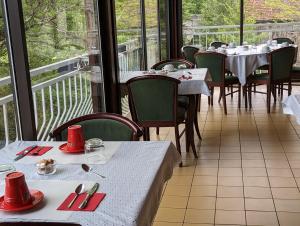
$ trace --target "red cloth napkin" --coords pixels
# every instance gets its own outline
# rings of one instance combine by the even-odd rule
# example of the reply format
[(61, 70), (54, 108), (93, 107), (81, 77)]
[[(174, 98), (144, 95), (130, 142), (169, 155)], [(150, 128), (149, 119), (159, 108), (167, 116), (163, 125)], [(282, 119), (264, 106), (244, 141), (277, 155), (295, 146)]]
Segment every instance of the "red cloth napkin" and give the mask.
[(79, 195), (71, 207), (72, 208), (68, 208), (69, 203), (71, 202), (75, 195), (75, 193), (71, 193), (57, 209), (57, 210), (72, 211), (94, 211), (98, 206), (104, 198), (107, 195), (104, 193), (95, 193), (90, 199), (87, 205), (84, 209), (80, 209), (78, 208), (79, 206), (85, 198), (87, 194), (85, 193)]
[[(53, 148), (52, 146), (37, 146), (37, 147), (30, 151), (27, 155), (29, 156), (40, 156), (44, 154)], [(15, 155), (19, 155), (24, 154), (22, 153), (31, 147), (32, 146), (30, 146)], [(40, 147), (42, 147), (42, 148), (38, 153), (37, 155), (34, 154), (35, 152), (39, 150)]]

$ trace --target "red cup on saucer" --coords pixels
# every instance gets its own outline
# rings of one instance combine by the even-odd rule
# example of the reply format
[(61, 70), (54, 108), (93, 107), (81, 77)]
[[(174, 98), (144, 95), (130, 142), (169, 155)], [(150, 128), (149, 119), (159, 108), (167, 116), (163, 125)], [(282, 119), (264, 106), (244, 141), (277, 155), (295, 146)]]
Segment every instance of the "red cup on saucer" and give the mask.
[(25, 175), (21, 172), (13, 172), (8, 174), (7, 173), (5, 180), (5, 191), (4, 196), (0, 196), (0, 210), (5, 211), (20, 211), (32, 208), (38, 204), (42, 201), (44, 196), (43, 193), (37, 190), (29, 190), (25, 180)]
[(68, 132), (67, 143), (62, 145), (59, 147), (61, 151), (73, 153), (78, 152), (83, 152), (84, 150), (84, 145), (85, 143), (82, 128), (80, 125), (73, 125), (68, 127)]
[(17, 207), (28, 205), (32, 200), (29, 190), (26, 183), (24, 174), (20, 172), (13, 172), (9, 174), (8, 173), (5, 179), (5, 189), (4, 202), (5, 206), (12, 208)]

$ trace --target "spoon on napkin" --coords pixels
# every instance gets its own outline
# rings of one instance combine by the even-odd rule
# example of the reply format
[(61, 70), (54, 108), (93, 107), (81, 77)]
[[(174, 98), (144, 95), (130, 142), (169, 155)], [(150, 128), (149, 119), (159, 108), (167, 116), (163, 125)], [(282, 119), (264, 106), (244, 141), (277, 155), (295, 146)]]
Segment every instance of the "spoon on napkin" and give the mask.
[(76, 187), (75, 191), (75, 195), (71, 202), (69, 203), (68, 208), (72, 208), (70, 207), (72, 206), (79, 195), (84, 192), (84, 184), (80, 184)]
[(102, 178), (106, 178), (106, 177), (97, 173), (91, 170), (94, 170), (89, 166), (86, 164), (82, 164), (81, 166), (84, 171), (86, 172), (90, 172), (96, 175), (101, 177)]

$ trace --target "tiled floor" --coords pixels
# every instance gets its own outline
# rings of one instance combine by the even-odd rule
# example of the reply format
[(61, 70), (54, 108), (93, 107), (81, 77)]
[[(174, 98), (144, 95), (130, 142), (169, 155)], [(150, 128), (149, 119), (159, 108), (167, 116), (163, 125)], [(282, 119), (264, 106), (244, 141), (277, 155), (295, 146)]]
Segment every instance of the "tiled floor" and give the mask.
[[(191, 152), (182, 154), (184, 167), (175, 169), (173, 176), (167, 183), (157, 215), (153, 226), (196, 226), (229, 225), (261, 225), (300, 226), (300, 194), (299, 190), (300, 182), (300, 127), (292, 116), (283, 115), (280, 103), (272, 106), (272, 112), (269, 116), (266, 111), (265, 95), (257, 94), (253, 96), (254, 105), (252, 111), (247, 111), (243, 108), (238, 112), (236, 97), (232, 101), (228, 95), (228, 116), (223, 115), (222, 105), (217, 103), (217, 94), (215, 94), (215, 102), (213, 107), (207, 107), (207, 97), (202, 96), (200, 119), (200, 126), (203, 140), (201, 141), (195, 138), (199, 155), (199, 159), (194, 159)], [(153, 140), (174, 140), (173, 129), (162, 128), (158, 137), (153, 130), (151, 136)], [(300, 93), (300, 89), (295, 88), (292, 93)]]

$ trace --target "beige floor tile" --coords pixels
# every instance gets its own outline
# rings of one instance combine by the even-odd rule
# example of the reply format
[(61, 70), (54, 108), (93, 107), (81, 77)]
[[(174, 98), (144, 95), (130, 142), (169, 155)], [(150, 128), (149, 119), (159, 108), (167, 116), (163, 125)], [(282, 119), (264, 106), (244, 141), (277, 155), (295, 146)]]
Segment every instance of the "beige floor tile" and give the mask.
[(265, 163), (264, 160), (242, 160), (242, 167), (245, 168), (258, 168), (265, 167)]
[(294, 212), (300, 212), (300, 200), (290, 200), (278, 199), (274, 199), (276, 210), (277, 211)]
[(252, 176), (265, 177), (267, 176), (266, 168), (243, 168), (243, 176), (247, 176), (252, 177)]
[(217, 185), (217, 177), (215, 176), (194, 176), (193, 182), (192, 184), (193, 186), (206, 185)]
[(199, 160), (198, 159), (196, 168), (207, 168), (209, 167), (218, 168), (218, 160)]
[(258, 153), (245, 152), (243, 153), (242, 154), (242, 159), (245, 160), (263, 160), (264, 158), (262, 153), (258, 152)]
[(300, 169), (300, 160), (289, 160), (290, 167), (294, 169)]
[(184, 223), (183, 226), (215, 226), (212, 224), (194, 224)]
[(186, 209), (182, 209), (166, 208), (159, 208), (157, 214), (155, 218), (155, 221), (164, 222), (180, 222), (178, 223), (183, 222), (185, 214)]
[(264, 154), (264, 158), (267, 160), (286, 160), (286, 158), (285, 153), (277, 153), (265, 152)]
[(245, 211), (229, 211), (217, 210), (216, 212), (215, 223), (218, 224), (224, 224), (228, 225), (229, 224), (246, 225), (245, 216)]
[(173, 173), (173, 175), (184, 176), (190, 176), (194, 175), (195, 167), (196, 166), (190, 166), (186, 167), (178, 167), (174, 168)]
[(190, 197), (188, 203), (188, 207), (186, 208), (193, 209), (210, 210), (214, 210), (215, 208), (216, 202), (216, 198), (214, 197)]
[(201, 153), (200, 151), (200, 155), (199, 153), (198, 157), (201, 161), (202, 160), (218, 160), (219, 158), (219, 153)]
[(216, 195), (216, 186), (192, 186), (191, 189), (190, 196), (208, 196), (215, 197)]
[(296, 199), (300, 200), (300, 193), (298, 189), (299, 188), (271, 188), (274, 199), (291, 199), (295, 200)]
[(239, 187), (225, 186), (218, 186), (217, 191), (217, 197), (237, 198), (241, 198), (244, 197), (243, 187)]
[(276, 214), (278, 214), (278, 218), (279, 220), (280, 226), (299, 226), (300, 218), (300, 214), (298, 213), (279, 212)]
[(243, 182), (242, 177), (218, 177), (218, 186), (243, 186)]
[(275, 211), (273, 201), (273, 199), (258, 199), (246, 198), (245, 201), (245, 206), (246, 210), (257, 211)]
[(220, 153), (229, 153), (240, 152), (240, 147), (232, 147), (224, 146), (220, 146)]
[(242, 172), (241, 168), (219, 168), (218, 176), (237, 176), (241, 177), (242, 176)]
[(222, 168), (237, 168), (235, 167), (240, 168), (241, 166), (241, 160), (219, 160), (219, 167)]
[(280, 225), (278, 223), (277, 217), (275, 212), (264, 212), (250, 211), (246, 211), (246, 217), (248, 226), (249, 225), (255, 225), (272, 226), (276, 226)]
[(268, 168), (267, 171), (268, 172), (268, 176), (273, 177), (293, 177), (293, 175), (291, 169), (282, 169)]
[(201, 224), (213, 224), (214, 222), (214, 220), (215, 210), (201, 210), (191, 209), (187, 209), (186, 211), (184, 223)]
[(217, 198), (216, 209), (221, 210), (244, 210), (244, 199), (242, 198), (221, 198), (219, 197)]
[(244, 193), (246, 198), (254, 198), (258, 199), (260, 198), (264, 198), (269, 199), (267, 198), (272, 198), (272, 196), (270, 188), (266, 187), (244, 187)]
[(241, 157), (240, 153), (220, 153), (220, 159), (229, 160), (240, 160), (241, 158)]
[(164, 195), (168, 195), (185, 196), (189, 196), (191, 188), (191, 186), (181, 186), (173, 185), (169, 184), (169, 186), (168, 184), (165, 190)]
[(180, 196), (172, 196), (164, 195), (160, 204), (160, 207), (165, 208), (185, 208), (187, 207), (188, 197)]
[(193, 178), (193, 176), (176, 176), (174, 175), (168, 182), (168, 184), (175, 185), (184, 185), (188, 186), (191, 185)]
[(202, 176), (217, 176), (218, 174), (218, 168), (214, 168), (210, 167), (206, 168), (199, 168), (197, 167), (195, 171), (195, 175)]
[(182, 223), (176, 223), (162, 222), (154, 222), (153, 226), (182, 226)]
[(269, 187), (269, 182), (267, 177), (243, 177), (244, 186), (257, 187)]
[(296, 183), (294, 178), (277, 177), (269, 177), (271, 187), (285, 187), (289, 188), (288, 187), (292, 188), (293, 187), (297, 187)]
[(292, 171), (294, 175), (294, 177), (300, 177), (300, 169), (292, 169)]
[(290, 168), (290, 166), (287, 160), (266, 160), (266, 167), (269, 168)]

